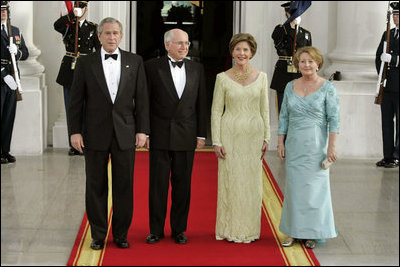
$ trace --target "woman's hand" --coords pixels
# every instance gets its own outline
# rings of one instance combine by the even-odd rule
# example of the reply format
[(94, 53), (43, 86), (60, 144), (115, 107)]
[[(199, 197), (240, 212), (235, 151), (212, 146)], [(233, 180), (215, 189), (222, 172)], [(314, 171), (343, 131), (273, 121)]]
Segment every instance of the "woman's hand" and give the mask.
[(263, 143), (263, 145), (261, 149), (262, 154), (261, 156), (261, 160), (267, 155), (268, 149), (268, 144), (265, 140)]
[(277, 153), (279, 158), (282, 160), (285, 158), (285, 148), (284, 144), (278, 144), (277, 149)]
[(327, 156), (328, 160), (328, 161), (333, 162), (334, 162), (338, 159), (336, 151), (335, 146), (328, 146)]
[(225, 159), (225, 157), (226, 153), (224, 148), (223, 146), (219, 146), (215, 145), (214, 144), (213, 149), (215, 153), (218, 158)]

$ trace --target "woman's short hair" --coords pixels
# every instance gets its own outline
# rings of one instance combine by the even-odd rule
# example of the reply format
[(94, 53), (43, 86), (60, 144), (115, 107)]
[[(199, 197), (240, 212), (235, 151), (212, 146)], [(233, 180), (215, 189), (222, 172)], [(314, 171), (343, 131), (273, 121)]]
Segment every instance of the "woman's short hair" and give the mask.
[(111, 17), (107, 17), (103, 19), (98, 26), (98, 33), (101, 34), (103, 30), (103, 27), (105, 23), (117, 23), (119, 26), (121, 34), (123, 30), (122, 25), (122, 23), (116, 19)]
[(251, 34), (247, 33), (237, 33), (239, 34), (235, 34), (231, 39), (229, 45), (229, 51), (231, 56), (236, 45), (240, 42), (244, 41), (248, 43), (249, 44), (252, 55), (253, 58), (256, 53), (257, 49), (257, 43), (255, 39)]
[(301, 54), (306, 53), (308, 53), (311, 57), (318, 65), (318, 69), (321, 69), (323, 65), (323, 56), (320, 50), (315, 47), (311, 46), (306, 46), (297, 50), (294, 56), (293, 63), (296, 68), (299, 69), (299, 63)]

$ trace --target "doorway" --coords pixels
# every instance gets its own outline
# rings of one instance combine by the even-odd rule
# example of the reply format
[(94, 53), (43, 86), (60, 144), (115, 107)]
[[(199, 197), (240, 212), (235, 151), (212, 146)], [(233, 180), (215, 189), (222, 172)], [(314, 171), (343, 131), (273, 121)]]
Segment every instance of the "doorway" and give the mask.
[(141, 55), (144, 61), (155, 57), (159, 57), (166, 54), (163, 38), (166, 31), (175, 28), (180, 28), (188, 33), (191, 44), (189, 49), (188, 58), (194, 61), (201, 62), (205, 68), (208, 112), (208, 131), (206, 145), (211, 145), (211, 128), (210, 124), (211, 108), (215, 80), (217, 74), (226, 70), (232, 66), (232, 62), (228, 46), (233, 33), (233, 1), (137, 1), (136, 44), (136, 48), (137, 54)]

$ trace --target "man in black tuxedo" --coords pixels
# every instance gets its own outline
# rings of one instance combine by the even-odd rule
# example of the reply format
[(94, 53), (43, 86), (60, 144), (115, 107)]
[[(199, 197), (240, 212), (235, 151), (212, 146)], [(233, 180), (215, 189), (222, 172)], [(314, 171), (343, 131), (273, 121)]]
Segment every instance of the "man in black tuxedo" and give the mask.
[[(58, 32), (62, 34), (63, 42), (65, 46), (66, 52), (62, 59), (56, 82), (63, 86), (64, 99), (65, 109), (67, 117), (67, 126), (69, 127), (70, 120), (68, 117), (70, 90), (72, 84), (75, 66), (77, 59), (91, 53), (95, 50), (98, 51), (101, 46), (97, 32), (97, 24), (87, 20), (88, 6), (88, 1), (74, 1), (74, 9), (69, 13), (57, 19), (54, 24), (54, 29)], [(73, 148), (69, 139), (69, 149), (68, 153), (70, 156), (79, 155), (83, 155)], [(75, 41), (77, 41), (77, 55), (75, 52)], [(79, 25), (75, 24), (79, 21)], [(76, 39), (76, 35), (78, 35), (78, 39)]]
[[(78, 59), (71, 91), (70, 99), (71, 143), (74, 148), (81, 152), (83, 147), (86, 167), (86, 210), (91, 229), (92, 239), (91, 248), (96, 250), (104, 248), (104, 242), (107, 232), (107, 207), (108, 185), (107, 165), (110, 156), (112, 166), (112, 200), (113, 204), (112, 231), (114, 241), (119, 248), (129, 248), (127, 233), (132, 220), (133, 210), (133, 183), (135, 147), (144, 147), (150, 127), (149, 118), (149, 101), (146, 80), (142, 58), (137, 55), (118, 49), (122, 36), (122, 24), (114, 18), (105, 18), (100, 22), (98, 35), (103, 47), (94, 53)], [(81, 133), (83, 117), (86, 124), (82, 137)], [(85, 110), (81, 112), (84, 105)]]
[(157, 243), (164, 235), (164, 228), (167, 206), (169, 180), (171, 176), (171, 194), (172, 204), (170, 214), (171, 235), (179, 245), (187, 243), (187, 238), (184, 233), (186, 231), (190, 200), (191, 182), (191, 175), (195, 148), (201, 148), (205, 145), (206, 129), (206, 99), (204, 69), (201, 64), (185, 59), (190, 45), (187, 33), (179, 29), (172, 29), (164, 34), (164, 42), (168, 55), (145, 62), (150, 101), (150, 116), (151, 134), (146, 145), (150, 150), (149, 212), (150, 234), (145, 241), (150, 244)]

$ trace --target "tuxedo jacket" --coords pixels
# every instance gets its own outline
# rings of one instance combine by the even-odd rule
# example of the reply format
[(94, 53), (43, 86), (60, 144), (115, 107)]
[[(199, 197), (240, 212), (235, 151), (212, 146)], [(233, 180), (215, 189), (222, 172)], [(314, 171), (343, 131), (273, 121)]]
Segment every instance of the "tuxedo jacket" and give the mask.
[[(120, 147), (123, 150), (135, 147), (135, 133), (150, 133), (149, 114), (149, 101), (147, 90), (146, 78), (142, 59), (140, 56), (127, 52), (120, 49), (121, 63), (121, 75), (117, 95), (114, 103), (112, 102), (105, 78), (100, 51), (78, 59), (77, 63), (70, 95), (70, 108), (69, 106), (70, 130), (70, 134), (83, 133), (85, 147), (93, 150), (104, 151), (109, 149), (114, 134)], [(82, 121), (85, 116), (85, 132), (82, 133)]]
[(150, 100), (150, 125), (151, 129), (150, 142), (151, 148), (163, 150), (182, 151), (190, 151), (195, 149), (197, 142), (197, 137), (206, 137), (206, 116), (207, 112), (204, 71), (203, 65), (199, 63), (184, 59), (184, 63), (186, 72), (186, 82), (183, 93), (180, 100), (175, 88), (167, 56), (150, 60), (145, 62), (145, 66)]
[[(385, 89), (384, 87), (384, 92), (400, 93), (399, 92), (399, 37), (397, 40), (394, 36), (395, 32), (395, 27), (390, 30), (389, 50), (389, 54), (391, 54), (391, 61), (388, 66), (386, 74), (386, 80), (387, 78)], [(383, 47), (384, 43), (386, 40), (386, 31), (382, 34), (381, 40), (376, 52), (375, 62), (378, 75), (379, 73), (381, 62), (380, 58), (383, 51), (386, 51), (386, 47)]]

